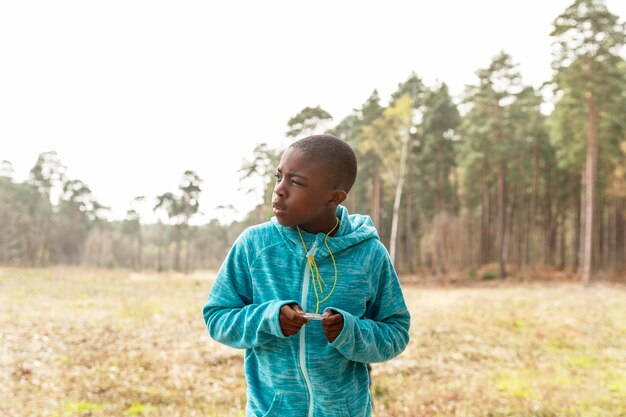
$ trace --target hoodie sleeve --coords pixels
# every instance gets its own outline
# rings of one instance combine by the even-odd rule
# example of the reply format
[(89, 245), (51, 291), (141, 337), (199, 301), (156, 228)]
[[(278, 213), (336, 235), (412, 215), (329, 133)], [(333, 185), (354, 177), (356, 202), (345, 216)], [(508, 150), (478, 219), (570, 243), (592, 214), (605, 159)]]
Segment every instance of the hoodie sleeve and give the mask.
[(284, 338), (278, 319), (280, 309), (283, 305), (292, 303), (292, 300), (277, 300), (265, 302), (261, 304), (254, 304), (252, 295), (250, 261), (246, 248), (246, 238), (249, 234), (243, 233), (233, 245), (226, 259), (218, 272), (203, 309), (203, 317), (209, 333), (213, 339), (231, 347), (244, 349), (257, 347), (266, 343), (277, 337)]
[(374, 283), (377, 284), (376, 295), (367, 308), (364, 319), (362, 319), (340, 309), (328, 307), (344, 316), (344, 326), (340, 334), (331, 345), (337, 349), (343, 356), (352, 361), (373, 363), (386, 361), (400, 354), (407, 346), (409, 339), (410, 314), (407, 308), (397, 275), (385, 249), (382, 263), (371, 272), (379, 277), (372, 277)]

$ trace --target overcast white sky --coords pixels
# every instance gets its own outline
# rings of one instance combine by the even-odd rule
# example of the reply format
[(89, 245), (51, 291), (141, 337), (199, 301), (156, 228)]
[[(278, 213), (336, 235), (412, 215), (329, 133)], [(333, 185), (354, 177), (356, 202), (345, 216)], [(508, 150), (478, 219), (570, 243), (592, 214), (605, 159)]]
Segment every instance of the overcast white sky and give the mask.
[[(238, 219), (259, 202), (260, 193), (247, 195), (240, 190), (238, 170), (260, 141), (281, 149), (285, 144), (286, 121), (306, 106), (321, 106), (339, 121), (364, 102), (375, 88), (385, 103), (391, 93), (414, 72), (429, 86), (440, 80), (447, 83), (456, 98), (467, 84), (476, 83), (475, 71), (486, 66), (501, 49), (513, 56), (526, 84), (537, 86), (550, 77), (550, 33), (553, 21), (573, 0), (536, 0), (514, 1), (491, 0), (387, 1), (220, 1), (31, 1), (0, 1), (0, 159), (12, 162), (18, 180), (24, 180), (41, 152), (55, 150), (66, 167), (68, 176), (88, 184), (99, 201), (112, 208), (116, 218), (123, 218), (134, 196), (145, 195), (152, 206), (155, 195), (176, 190), (184, 170), (195, 170), (203, 180), (200, 222), (216, 216), (216, 206), (233, 204), (237, 211), (230, 216)], [(626, 15), (626, 0), (607, 0), (606, 5), (623, 20)]]

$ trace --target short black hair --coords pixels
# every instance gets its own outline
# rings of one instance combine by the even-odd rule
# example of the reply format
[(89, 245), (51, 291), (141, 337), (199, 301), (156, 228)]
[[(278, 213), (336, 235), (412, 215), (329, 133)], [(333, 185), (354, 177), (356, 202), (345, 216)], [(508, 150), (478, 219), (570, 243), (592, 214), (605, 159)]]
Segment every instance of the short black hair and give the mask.
[(321, 134), (317, 135), (312, 135), (299, 140), (290, 145), (290, 148), (298, 150), (304, 153), (316, 163), (324, 167), (328, 174), (329, 178), (334, 184), (348, 193), (355, 181), (357, 173), (357, 159), (354, 151), (350, 145), (344, 141), (330, 134)]

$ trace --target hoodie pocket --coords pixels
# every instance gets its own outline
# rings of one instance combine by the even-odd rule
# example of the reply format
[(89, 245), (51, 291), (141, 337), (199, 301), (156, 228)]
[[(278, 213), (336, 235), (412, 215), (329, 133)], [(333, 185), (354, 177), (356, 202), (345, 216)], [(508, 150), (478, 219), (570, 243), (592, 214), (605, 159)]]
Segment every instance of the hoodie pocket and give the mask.
[(285, 395), (282, 393), (276, 393), (273, 399), (269, 409), (262, 417), (273, 417), (284, 416), (284, 408), (283, 403), (284, 405)]
[(345, 400), (341, 403), (341, 407), (339, 411), (339, 416), (346, 417), (351, 417), (346, 403)]
[(327, 406), (325, 411), (330, 413), (327, 415), (331, 415), (335, 417), (351, 417), (345, 399), (342, 399), (338, 401), (329, 402)]

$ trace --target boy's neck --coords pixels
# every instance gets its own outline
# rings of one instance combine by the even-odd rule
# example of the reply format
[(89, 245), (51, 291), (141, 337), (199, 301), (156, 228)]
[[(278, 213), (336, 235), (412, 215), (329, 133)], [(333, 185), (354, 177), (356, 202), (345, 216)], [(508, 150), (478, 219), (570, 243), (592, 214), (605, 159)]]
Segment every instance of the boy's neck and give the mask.
[(339, 218), (335, 216), (332, 221), (332, 223), (330, 226), (316, 227), (311, 230), (304, 226), (300, 225), (298, 227), (302, 230), (306, 231), (307, 233), (312, 234), (323, 233), (329, 237), (333, 237), (336, 233), (338, 229), (339, 225)]

